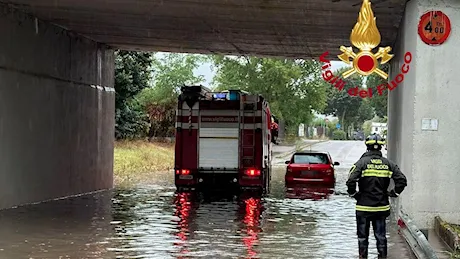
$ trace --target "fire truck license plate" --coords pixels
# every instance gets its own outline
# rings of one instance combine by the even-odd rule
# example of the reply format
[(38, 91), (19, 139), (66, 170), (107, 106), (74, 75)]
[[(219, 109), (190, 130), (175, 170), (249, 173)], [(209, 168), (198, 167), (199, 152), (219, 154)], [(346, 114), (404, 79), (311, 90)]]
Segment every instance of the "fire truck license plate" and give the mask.
[(193, 179), (193, 176), (191, 175), (183, 175), (179, 176), (179, 179), (184, 179), (188, 180)]

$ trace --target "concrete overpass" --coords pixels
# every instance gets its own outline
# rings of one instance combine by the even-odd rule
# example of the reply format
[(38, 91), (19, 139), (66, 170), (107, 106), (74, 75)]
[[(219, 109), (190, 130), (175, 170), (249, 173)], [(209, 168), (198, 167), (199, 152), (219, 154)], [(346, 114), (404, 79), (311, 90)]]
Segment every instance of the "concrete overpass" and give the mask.
[[(236, 0), (227, 1), (191, 0), (152, 1), (146, 0), (94, 0), (90, 1), (68, 0), (0, 0), (0, 28), (3, 33), (0, 44), (0, 208), (39, 201), (112, 187), (114, 114), (113, 65), (113, 49), (144, 50), (201, 53), (244, 54), (275, 57), (317, 58), (325, 51), (337, 56), (340, 45), (350, 46), (350, 33), (356, 21), (362, 0), (312, 0), (308, 1)], [(460, 123), (453, 114), (449, 115), (443, 111), (460, 111), (453, 69), (460, 65), (455, 47), (460, 41), (455, 31), (460, 21), (460, 3), (455, 0), (411, 0), (406, 4), (407, 0), (374, 0), (372, 6), (382, 38), (381, 46), (392, 46), (396, 54), (392, 61), (393, 72), (398, 71), (404, 61), (403, 54), (408, 50), (414, 54), (411, 71), (403, 83), (390, 94), (389, 157), (399, 163), (408, 177), (410, 184), (402, 199), (402, 206), (421, 227), (430, 227), (435, 212), (451, 222), (460, 222), (460, 197), (455, 188), (460, 185), (460, 178), (456, 170), (460, 165), (455, 145), (460, 139), (456, 133)], [(438, 8), (450, 16), (454, 29), (450, 39), (443, 45), (435, 48), (424, 44), (417, 35), (417, 24), (421, 13)], [(438, 132), (421, 132), (420, 127), (422, 117), (436, 117), (440, 123)]]

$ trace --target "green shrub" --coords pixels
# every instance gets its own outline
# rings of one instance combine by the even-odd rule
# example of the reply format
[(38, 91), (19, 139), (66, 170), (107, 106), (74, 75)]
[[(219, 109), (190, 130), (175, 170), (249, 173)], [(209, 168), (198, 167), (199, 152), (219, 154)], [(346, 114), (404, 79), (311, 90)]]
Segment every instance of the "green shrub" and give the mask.
[(335, 140), (346, 140), (346, 135), (345, 131), (341, 130), (334, 130), (332, 133), (332, 139)]

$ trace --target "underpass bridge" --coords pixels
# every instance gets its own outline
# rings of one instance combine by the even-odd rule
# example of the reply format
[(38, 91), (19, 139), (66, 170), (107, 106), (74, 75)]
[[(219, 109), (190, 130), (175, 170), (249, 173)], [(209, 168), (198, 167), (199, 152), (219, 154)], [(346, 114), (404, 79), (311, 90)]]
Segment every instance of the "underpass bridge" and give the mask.
[[(0, 5), (0, 26), (3, 36), (0, 41), (0, 208), (7, 207), (109, 188), (113, 186), (114, 80), (114, 49), (199, 53), (206, 54), (212, 53), (297, 58), (317, 58), (327, 50), (332, 58), (340, 54), (339, 46), (350, 46), (350, 33), (355, 24), (362, 4), (362, 0), (311, 0), (307, 1), (239, 0), (220, 1), (206, 0), (135, 0), (94, 0), (90, 1), (70, 0), (1, 0)], [(454, 50), (460, 39), (456, 30), (460, 21), (460, 2), (455, 0), (373, 0), (372, 7), (381, 36), (380, 46), (392, 46), (395, 56), (391, 61), (390, 80), (396, 77), (404, 63), (404, 54), (409, 50), (412, 54), (411, 67), (403, 82), (390, 92), (389, 111), (389, 157), (399, 164), (408, 177), (409, 185), (401, 200), (402, 207), (422, 228), (431, 228), (434, 216), (438, 214), (450, 222), (460, 222), (459, 175), (456, 170), (460, 167), (456, 145), (460, 140), (456, 132), (460, 127), (460, 122), (455, 116), (460, 110), (460, 103), (456, 102), (460, 90), (456, 84), (455, 69), (460, 65), (459, 52)], [(440, 46), (426, 45), (417, 34), (420, 16), (430, 10), (440, 10), (450, 17), (453, 30), (448, 40)], [(424, 118), (435, 118), (439, 124), (435, 130), (426, 131), (420, 127)]]

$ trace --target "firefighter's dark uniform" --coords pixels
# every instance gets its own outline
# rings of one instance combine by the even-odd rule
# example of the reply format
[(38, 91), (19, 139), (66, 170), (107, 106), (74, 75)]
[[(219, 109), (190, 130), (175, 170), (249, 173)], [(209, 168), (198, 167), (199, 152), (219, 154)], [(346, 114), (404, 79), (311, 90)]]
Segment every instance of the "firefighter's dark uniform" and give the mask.
[[(396, 197), (402, 192), (407, 184), (406, 178), (397, 165), (384, 157), (379, 148), (375, 150), (369, 150), (352, 166), (347, 184), (349, 194), (357, 200), (356, 207), (357, 230), (359, 251), (359, 258), (367, 258), (368, 250), (368, 240), (370, 224), (372, 222), (374, 234), (377, 242), (378, 258), (387, 258), (386, 222), (386, 218), (390, 215), (390, 211), (389, 196)], [(395, 189), (388, 193), (388, 189), (391, 177), (395, 183)], [(359, 191), (356, 191), (356, 183), (358, 183)], [(369, 136), (366, 140), (366, 144), (369, 145)], [(381, 144), (380, 141), (373, 142)]]

